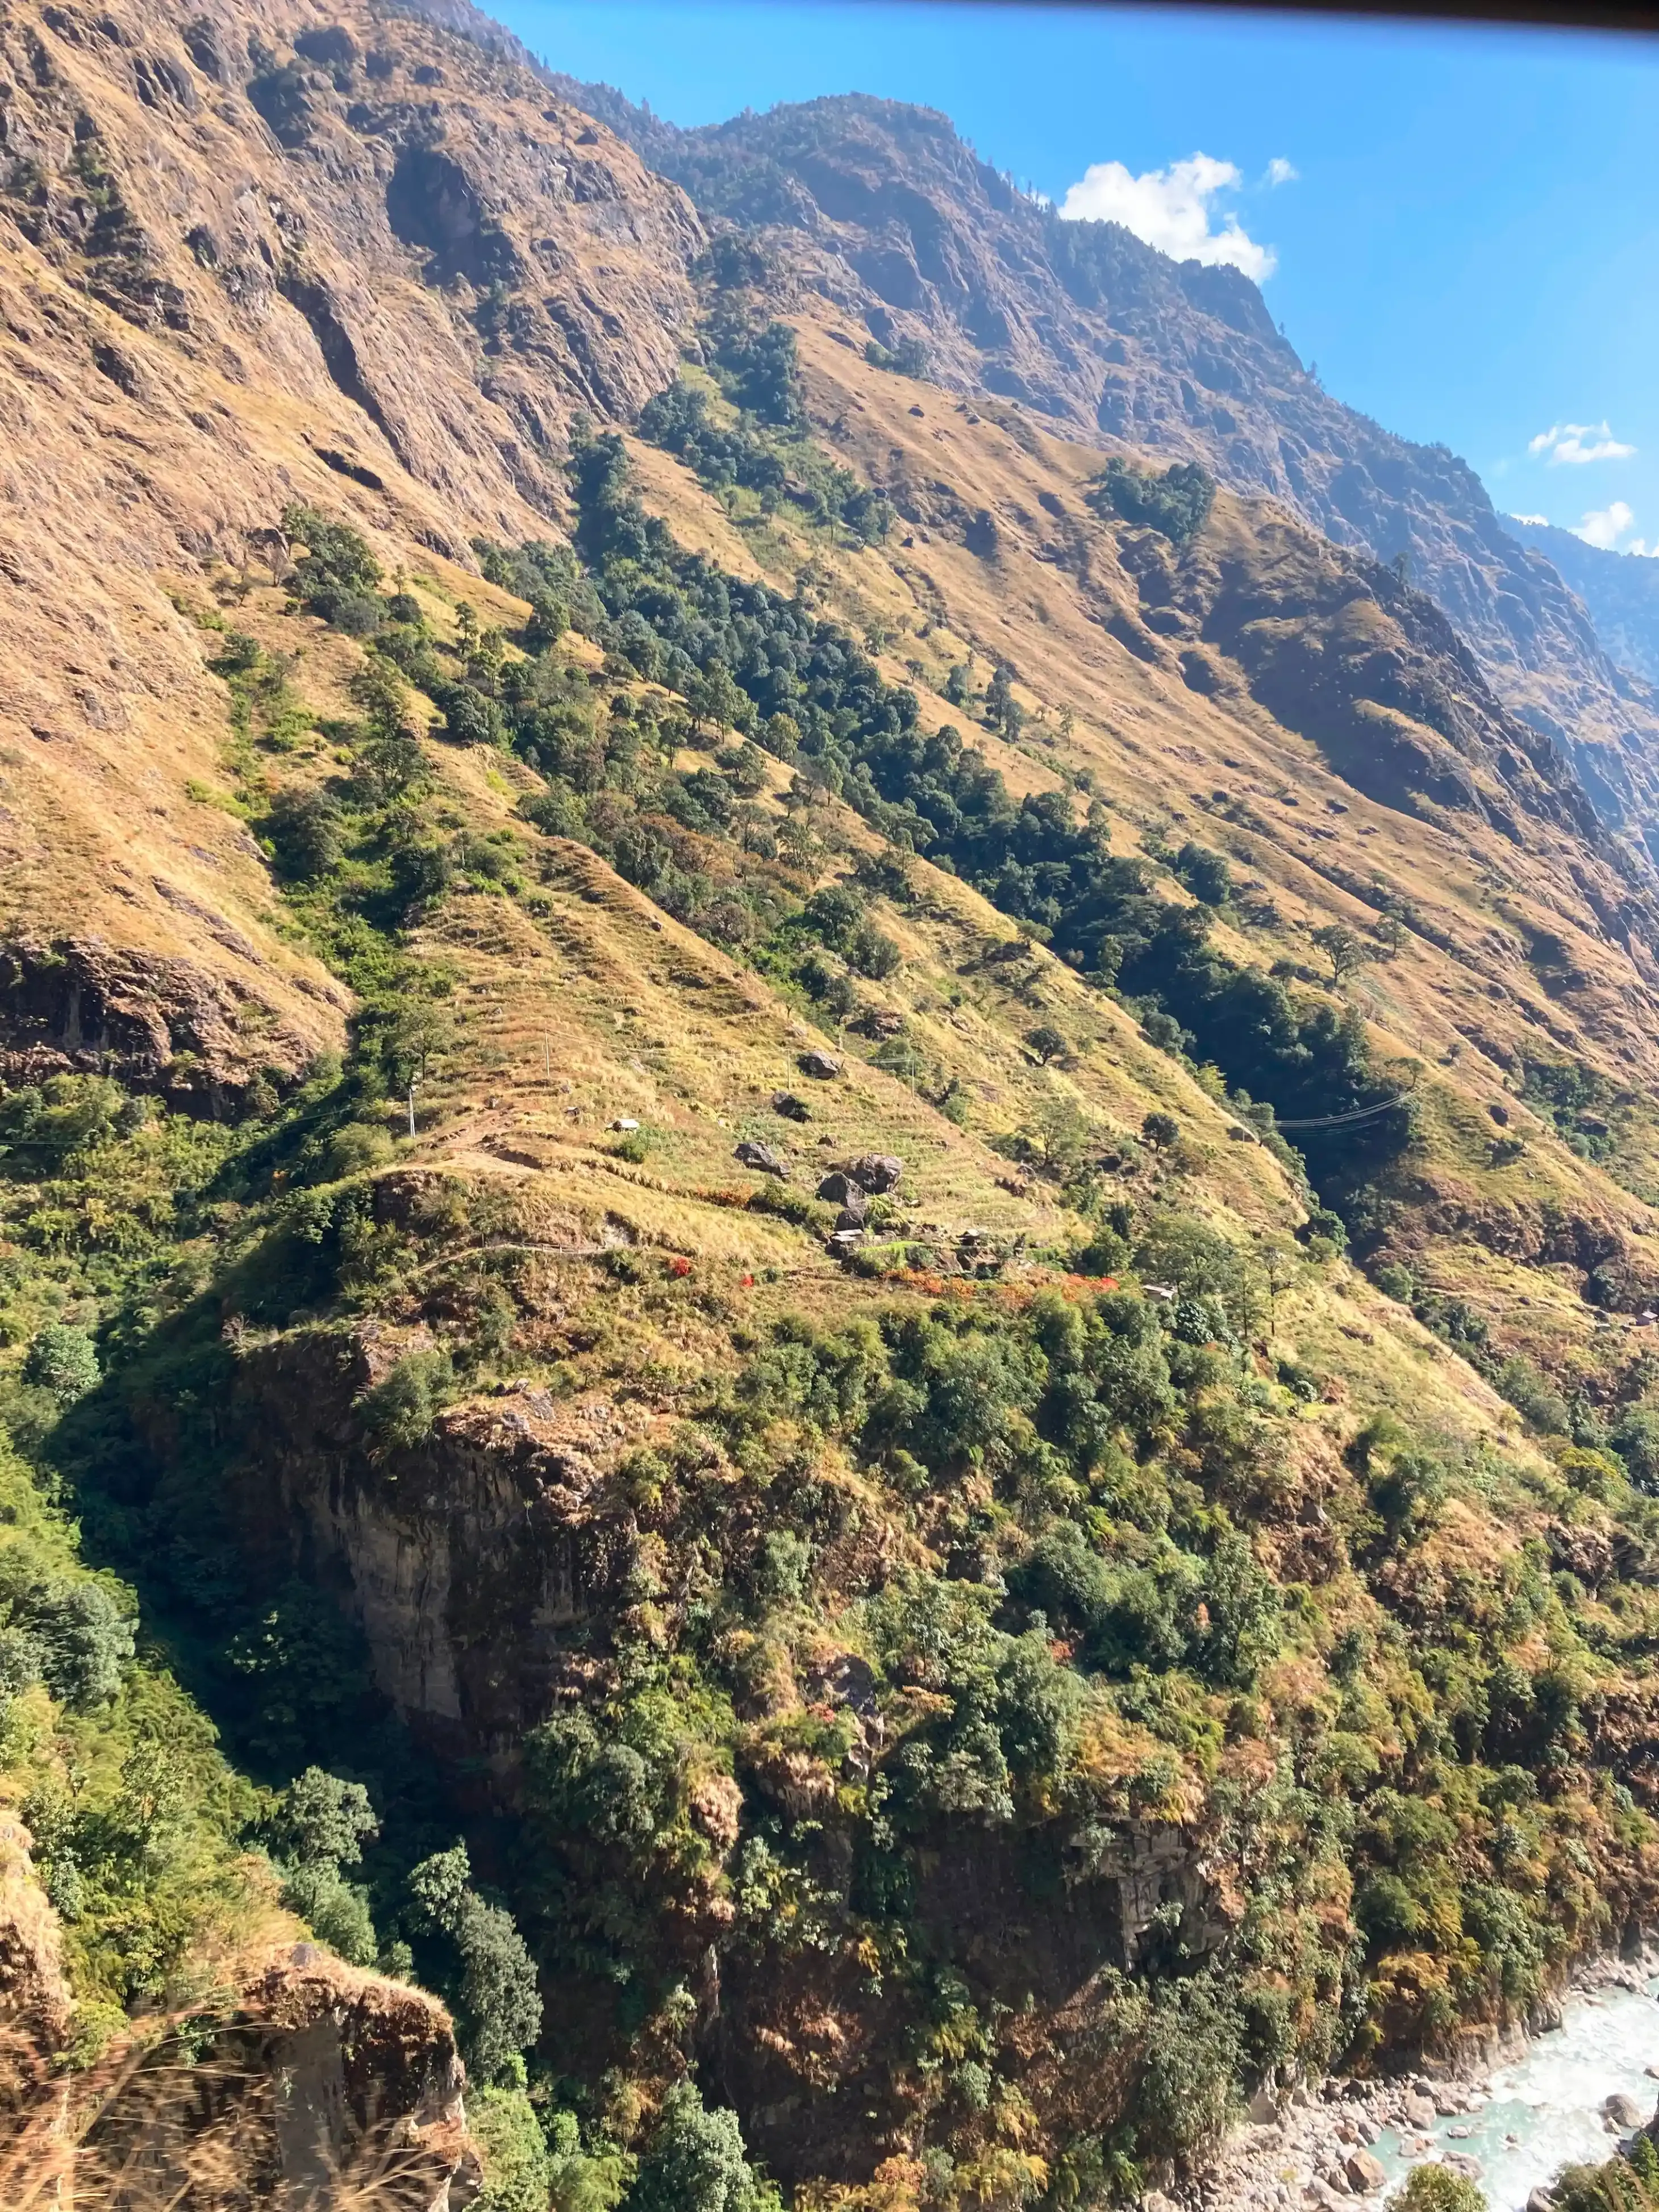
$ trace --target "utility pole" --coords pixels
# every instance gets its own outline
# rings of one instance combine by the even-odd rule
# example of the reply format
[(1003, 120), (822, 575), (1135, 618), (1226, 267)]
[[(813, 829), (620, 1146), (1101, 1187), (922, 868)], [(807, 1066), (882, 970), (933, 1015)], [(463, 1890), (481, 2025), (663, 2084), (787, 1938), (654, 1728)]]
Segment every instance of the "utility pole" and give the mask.
[(410, 1076), (408, 1095), (408, 1134), (413, 1139), (416, 1133), (415, 1103), (415, 1092), (420, 1078), (417, 1073)]

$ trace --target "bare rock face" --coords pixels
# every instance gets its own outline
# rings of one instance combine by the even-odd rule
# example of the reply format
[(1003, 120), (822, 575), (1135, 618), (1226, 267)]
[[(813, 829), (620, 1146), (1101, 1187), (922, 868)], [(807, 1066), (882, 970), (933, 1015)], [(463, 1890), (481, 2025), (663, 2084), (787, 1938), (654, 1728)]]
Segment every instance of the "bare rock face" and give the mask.
[(482, 2173), (465, 2124), (463, 2070), (447, 2012), (425, 1991), (348, 1966), (307, 1941), (283, 1948), (241, 1972), (233, 1999), (190, 2064), (147, 2023), (118, 2037), (94, 2066), (63, 2075), (52, 2063), (69, 2036), (72, 2011), (58, 1917), (33, 1876), (29, 1833), (15, 1817), (0, 1816), (0, 2200), (43, 2203), (181, 2202), (189, 2185), (210, 2183), (225, 2201), (264, 2200), (267, 2190), (296, 2204), (334, 2203), (363, 2187), (389, 2212), (457, 2212), (477, 2194)]
[(322, 2203), (346, 2177), (391, 2168), (395, 2203), (423, 2212), (436, 2205), (457, 2212), (477, 2194), (482, 2172), (466, 2134), (463, 2096), (465, 2076), (448, 2016), (439, 2002), (417, 1989), (351, 1969), (307, 1942), (271, 1962), (242, 1992), (242, 2008), (250, 2026), (229, 2030), (226, 2038), (245, 2046), (250, 2075), (262, 2071), (285, 2087), (271, 2107), (277, 2167), (287, 2190), (302, 2203), (309, 2191)]
[(0, 1075), (8, 1084), (38, 1082), (59, 1073), (116, 1073), (133, 1089), (166, 1096), (173, 1105), (215, 1115), (236, 1102), (255, 1079), (292, 1079), (302, 1072), (313, 1052), (310, 1040), (272, 1018), (257, 951), (244, 941), (238, 971), (219, 975), (199, 961), (143, 952), (94, 939), (46, 946), (21, 942), (0, 953)]
[(370, 1323), (349, 1339), (324, 1333), (252, 1351), (240, 1361), (230, 1422), (250, 1447), (229, 1502), (241, 1546), (259, 1572), (283, 1579), (305, 1558), (326, 1574), (366, 1638), (377, 1688), (422, 1742), (442, 1759), (482, 1759), (506, 1772), (574, 1664), (573, 1645), (587, 1623), (621, 1602), (632, 1540), (627, 1505), (608, 1489), (605, 1468), (635, 1441), (634, 1412), (599, 1400), (568, 1405), (535, 1389), (446, 1412), (421, 1443), (386, 1454), (373, 1450), (356, 1406), (406, 1352), (431, 1348), (428, 1334), (386, 1332)]

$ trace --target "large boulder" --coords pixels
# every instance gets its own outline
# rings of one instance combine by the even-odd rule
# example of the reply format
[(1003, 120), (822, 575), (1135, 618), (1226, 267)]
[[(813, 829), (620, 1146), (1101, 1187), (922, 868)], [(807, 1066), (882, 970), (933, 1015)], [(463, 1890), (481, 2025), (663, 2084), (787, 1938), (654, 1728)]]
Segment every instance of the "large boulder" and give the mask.
[(863, 1222), (868, 1208), (869, 1197), (865, 1188), (843, 1170), (837, 1170), (826, 1176), (817, 1187), (816, 1195), (821, 1200), (836, 1205), (852, 1218), (848, 1225), (859, 1225)]
[(774, 1176), (780, 1180), (788, 1180), (788, 1168), (782, 1157), (767, 1144), (751, 1139), (743, 1139), (734, 1148), (733, 1158), (742, 1164), (756, 1171)]
[(857, 1157), (847, 1164), (844, 1172), (857, 1184), (870, 1194), (881, 1194), (896, 1188), (903, 1175), (903, 1163), (895, 1156), (872, 1153)]
[(1346, 2158), (1344, 2169), (1349, 2186), (1356, 2194), (1369, 2195), (1379, 2191), (1385, 2185), (1387, 2178), (1385, 2170), (1378, 2159), (1367, 2148), (1357, 2148)]
[(841, 1061), (826, 1052), (815, 1048), (800, 1055), (797, 1063), (803, 1073), (814, 1079), (829, 1080), (839, 1077), (842, 1072)]

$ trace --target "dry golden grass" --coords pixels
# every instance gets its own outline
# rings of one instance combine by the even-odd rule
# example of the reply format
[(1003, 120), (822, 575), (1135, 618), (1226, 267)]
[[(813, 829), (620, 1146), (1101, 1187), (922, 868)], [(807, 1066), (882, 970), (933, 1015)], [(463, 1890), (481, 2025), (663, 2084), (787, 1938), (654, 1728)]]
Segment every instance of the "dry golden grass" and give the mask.
[(0, 2202), (9, 2212), (226, 2212), (277, 2203), (295, 2212), (427, 2212), (446, 2181), (470, 2156), (448, 2020), (434, 1999), (344, 1967), (312, 1949), (307, 1964), (276, 1963), (187, 2005), (139, 2019), (85, 2069), (63, 2072), (24, 2035), (0, 2051)]

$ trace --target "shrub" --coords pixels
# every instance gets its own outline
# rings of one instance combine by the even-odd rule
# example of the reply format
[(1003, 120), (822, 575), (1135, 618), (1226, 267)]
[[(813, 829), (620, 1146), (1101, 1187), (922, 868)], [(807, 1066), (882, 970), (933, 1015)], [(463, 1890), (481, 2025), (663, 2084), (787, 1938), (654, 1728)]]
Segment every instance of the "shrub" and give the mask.
[(366, 1431), (377, 1444), (386, 1449), (413, 1449), (430, 1433), (435, 1414), (453, 1380), (453, 1366), (447, 1352), (422, 1352), (407, 1355), (395, 1364), (381, 1382), (362, 1395), (356, 1406)]
[(58, 1174), (79, 1155), (109, 1139), (118, 1130), (131, 1104), (118, 1085), (106, 1078), (58, 1075), (40, 1086), (23, 1086), (0, 1097), (0, 1167), (9, 1175), (36, 1178)]
[(62, 1322), (48, 1324), (32, 1339), (22, 1365), (25, 1382), (46, 1390), (61, 1407), (71, 1404), (95, 1388), (100, 1378), (100, 1368), (94, 1342), (84, 1329)]
[[(1395, 2203), (1400, 2212), (1486, 2212), (1486, 2199), (1474, 2181), (1440, 2163), (1431, 2163), (1413, 2167)], [(1558, 2209), (1566, 2207), (1568, 2201), (1560, 2195), (1561, 2182), (1558, 2182), (1550, 2192)], [(1573, 2172), (1585, 2169), (1570, 2169), (1560, 2179), (1565, 2183)], [(1569, 2212), (1580, 2212), (1575, 2205)]]

